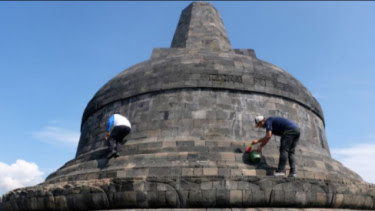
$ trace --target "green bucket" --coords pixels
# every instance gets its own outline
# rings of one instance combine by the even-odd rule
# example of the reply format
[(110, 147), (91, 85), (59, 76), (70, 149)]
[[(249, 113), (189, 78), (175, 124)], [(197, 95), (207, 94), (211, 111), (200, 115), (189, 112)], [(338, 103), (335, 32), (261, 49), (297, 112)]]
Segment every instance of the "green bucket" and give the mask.
[(261, 160), (261, 154), (254, 150), (255, 151), (250, 152), (249, 158), (250, 156), (250, 161), (253, 163), (259, 163)]

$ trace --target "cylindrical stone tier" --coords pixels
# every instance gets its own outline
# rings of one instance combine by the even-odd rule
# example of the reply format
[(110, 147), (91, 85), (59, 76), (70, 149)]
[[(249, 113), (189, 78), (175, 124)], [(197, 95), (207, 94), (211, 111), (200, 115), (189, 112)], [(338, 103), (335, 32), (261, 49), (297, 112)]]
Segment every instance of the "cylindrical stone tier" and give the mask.
[[(360, 177), (337, 162), (331, 159), (325, 134), (323, 117), (319, 105), (303, 85), (284, 70), (256, 58), (254, 52), (248, 55), (239, 54), (235, 51), (218, 54), (214, 52), (173, 49), (157, 49), (150, 60), (137, 65), (121, 73), (102, 87), (88, 105), (83, 117), (81, 136), (76, 158), (58, 171), (48, 177), (47, 182), (60, 181), (68, 181), (72, 178), (92, 178), (95, 173), (97, 178), (117, 178), (119, 170), (121, 177), (136, 176), (159, 175), (160, 168), (166, 175), (179, 176), (184, 172), (204, 168), (217, 169), (216, 174), (235, 175), (240, 171), (245, 176), (262, 176), (271, 175), (277, 166), (279, 154), (279, 138), (274, 136), (264, 149), (262, 162), (257, 165), (250, 164), (243, 153), (250, 140), (264, 136), (265, 130), (254, 128), (254, 116), (261, 114), (267, 116), (284, 116), (296, 122), (301, 127), (301, 135), (296, 152), (298, 174), (299, 178), (361, 181)], [(110, 162), (108, 168), (101, 168), (98, 159), (106, 159), (108, 144), (104, 139), (107, 119), (114, 113), (121, 113), (128, 117), (132, 123), (132, 131), (120, 151), (120, 157)], [(103, 170), (110, 170), (118, 173), (108, 174)], [(259, 83), (257, 78), (262, 78), (263, 82)], [(284, 85), (289, 88), (278, 89)]]

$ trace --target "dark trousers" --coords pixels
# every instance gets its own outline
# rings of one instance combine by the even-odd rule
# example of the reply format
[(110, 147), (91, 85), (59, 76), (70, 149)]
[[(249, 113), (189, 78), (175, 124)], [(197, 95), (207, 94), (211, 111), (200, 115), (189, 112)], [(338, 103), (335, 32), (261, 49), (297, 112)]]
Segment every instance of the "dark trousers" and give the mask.
[(132, 129), (126, 126), (115, 126), (110, 134), (108, 141), (109, 141), (109, 148), (110, 152), (117, 152), (119, 151), (120, 143), (124, 137), (128, 135), (130, 132), (131, 130)]
[(286, 130), (284, 133), (281, 137), (280, 142), (280, 153), (278, 169), (279, 172), (284, 171), (285, 171), (286, 163), (288, 159), (289, 161), (290, 169), (290, 173), (296, 173), (295, 164), (295, 149), (299, 139), (300, 135), (300, 129), (298, 128), (292, 128), (294, 129)]

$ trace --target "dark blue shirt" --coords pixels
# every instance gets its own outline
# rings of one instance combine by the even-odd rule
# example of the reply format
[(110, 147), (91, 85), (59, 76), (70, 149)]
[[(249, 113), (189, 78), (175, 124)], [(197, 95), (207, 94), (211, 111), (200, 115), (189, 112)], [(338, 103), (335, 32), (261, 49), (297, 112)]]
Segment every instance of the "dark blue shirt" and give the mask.
[(280, 136), (283, 135), (286, 130), (289, 130), (294, 128), (298, 128), (297, 124), (296, 124), (290, 120), (282, 117), (270, 117), (266, 119), (265, 124), (266, 132), (271, 131), (272, 131), (272, 134)]

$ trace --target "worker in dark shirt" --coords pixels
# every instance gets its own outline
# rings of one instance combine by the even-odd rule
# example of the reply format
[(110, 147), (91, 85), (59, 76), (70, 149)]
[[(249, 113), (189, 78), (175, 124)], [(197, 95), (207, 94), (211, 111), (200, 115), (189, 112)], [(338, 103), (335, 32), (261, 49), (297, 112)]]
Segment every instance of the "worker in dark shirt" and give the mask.
[(274, 176), (285, 176), (285, 169), (287, 160), (289, 160), (290, 170), (289, 177), (296, 177), (295, 158), (295, 149), (299, 139), (300, 135), (300, 128), (295, 123), (288, 119), (281, 117), (270, 117), (266, 119), (262, 116), (257, 116), (255, 119), (255, 127), (260, 127), (266, 129), (266, 135), (262, 138), (258, 140), (252, 140), (252, 144), (260, 143), (257, 149), (258, 152), (261, 152), (263, 147), (267, 144), (271, 137), (274, 135), (280, 136), (280, 154), (278, 168), (274, 174)]

